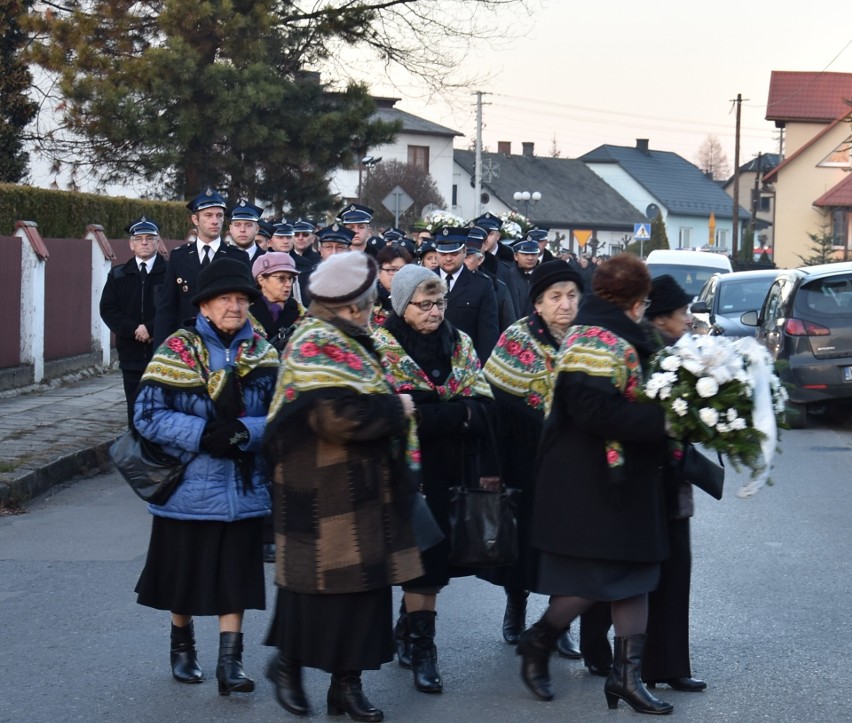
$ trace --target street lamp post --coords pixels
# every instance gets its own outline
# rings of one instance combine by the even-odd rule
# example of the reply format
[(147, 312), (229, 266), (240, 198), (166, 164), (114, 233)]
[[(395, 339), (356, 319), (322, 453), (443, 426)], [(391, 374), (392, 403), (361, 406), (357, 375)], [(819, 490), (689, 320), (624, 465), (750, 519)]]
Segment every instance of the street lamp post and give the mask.
[(513, 199), (517, 202), (523, 202), (525, 205), (525, 217), (529, 219), (530, 202), (534, 205), (541, 200), (542, 194), (537, 191), (531, 193), (528, 191), (516, 191), (513, 195)]

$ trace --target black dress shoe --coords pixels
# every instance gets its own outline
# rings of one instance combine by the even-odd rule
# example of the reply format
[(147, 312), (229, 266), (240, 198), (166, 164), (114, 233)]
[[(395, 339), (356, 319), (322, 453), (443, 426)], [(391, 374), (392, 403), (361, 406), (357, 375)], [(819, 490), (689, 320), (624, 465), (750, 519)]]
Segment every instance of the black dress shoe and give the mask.
[(557, 641), (557, 652), (560, 657), (577, 660), (582, 658), (582, 653), (572, 637), (569, 629), (566, 629)]
[(707, 688), (706, 682), (702, 680), (690, 677), (680, 677), (678, 678), (664, 679), (657, 681), (646, 682), (647, 686), (651, 688), (655, 688), (657, 684), (665, 684), (675, 690), (685, 692), (701, 692)]
[(608, 677), (613, 669), (611, 665), (604, 665), (588, 664), (587, 667), (590, 674), (597, 676), (604, 677)]

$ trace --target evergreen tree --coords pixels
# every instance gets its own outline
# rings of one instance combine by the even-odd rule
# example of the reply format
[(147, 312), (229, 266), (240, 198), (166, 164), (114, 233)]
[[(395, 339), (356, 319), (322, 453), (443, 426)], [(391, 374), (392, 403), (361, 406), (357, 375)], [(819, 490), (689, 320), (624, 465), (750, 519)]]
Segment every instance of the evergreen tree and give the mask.
[(21, 21), (32, 4), (32, 0), (6, 0), (0, 8), (0, 182), (17, 183), (27, 175), (29, 157), (24, 148), (23, 130), (36, 115), (37, 105), (26, 95), (31, 85), (32, 77), (27, 66), (21, 60), (20, 52), (26, 41), (26, 36), (21, 27)]
[(811, 254), (807, 257), (797, 254), (803, 265), (808, 266), (830, 263), (837, 261), (834, 245), (834, 238), (828, 224), (824, 223), (818, 233), (807, 233), (812, 243), (810, 247)]

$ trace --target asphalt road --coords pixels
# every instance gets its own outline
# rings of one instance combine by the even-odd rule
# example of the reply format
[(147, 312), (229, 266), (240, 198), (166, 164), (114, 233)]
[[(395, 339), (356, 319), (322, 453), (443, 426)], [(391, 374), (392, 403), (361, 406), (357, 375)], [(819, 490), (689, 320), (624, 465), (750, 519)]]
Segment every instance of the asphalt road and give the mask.
[[(201, 662), (209, 679), (200, 686), (179, 685), (169, 677), (167, 615), (135, 605), (133, 589), (144, 560), (150, 521), (144, 506), (114, 474), (73, 483), (31, 503), (26, 514), (0, 518), (0, 721), (276, 721), (294, 718), (279, 708), (261, 671), (270, 651), (262, 646), (269, 612), (247, 613), (245, 668), (259, 683), (253, 695), (217, 696), (214, 676), (217, 642), (216, 621), (205, 617), (195, 623)], [(694, 721), (852, 721), (848, 683), (852, 660), (852, 576), (849, 562), (852, 557), (852, 432), (818, 425), (808, 430), (786, 432), (772, 485), (746, 501), (733, 496), (742, 478), (729, 473), (724, 500), (717, 502), (698, 492), (693, 534), (692, 652), (694, 673), (710, 683), (706, 693), (691, 694), (659, 689), (657, 693), (675, 705), (674, 719)], [(393, 663), (364, 676), (366, 693), (393, 721), (633, 721), (637, 715), (622, 704), (616, 713), (606, 708), (602, 679), (590, 677), (579, 662), (554, 659), (551, 666), (558, 698), (549, 704), (534, 700), (518, 679), (519, 659), (498, 635), (503, 607), (503, 592), (473, 578), (455, 581), (439, 598), (438, 642), (446, 693), (432, 696), (414, 692), (410, 674)], [(305, 685), (314, 707), (313, 719), (325, 719), (326, 674), (308, 670)], [(545, 600), (538, 595), (531, 601), (531, 619), (542, 611)], [(273, 599), (272, 577), (268, 578), (268, 601)]]

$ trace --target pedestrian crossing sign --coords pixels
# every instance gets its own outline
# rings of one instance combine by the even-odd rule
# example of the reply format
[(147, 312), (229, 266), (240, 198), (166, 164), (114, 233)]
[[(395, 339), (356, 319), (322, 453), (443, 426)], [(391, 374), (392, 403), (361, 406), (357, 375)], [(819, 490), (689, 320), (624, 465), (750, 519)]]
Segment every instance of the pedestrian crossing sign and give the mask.
[(634, 240), (639, 241), (648, 241), (651, 237), (651, 224), (647, 223), (636, 223), (634, 226)]

